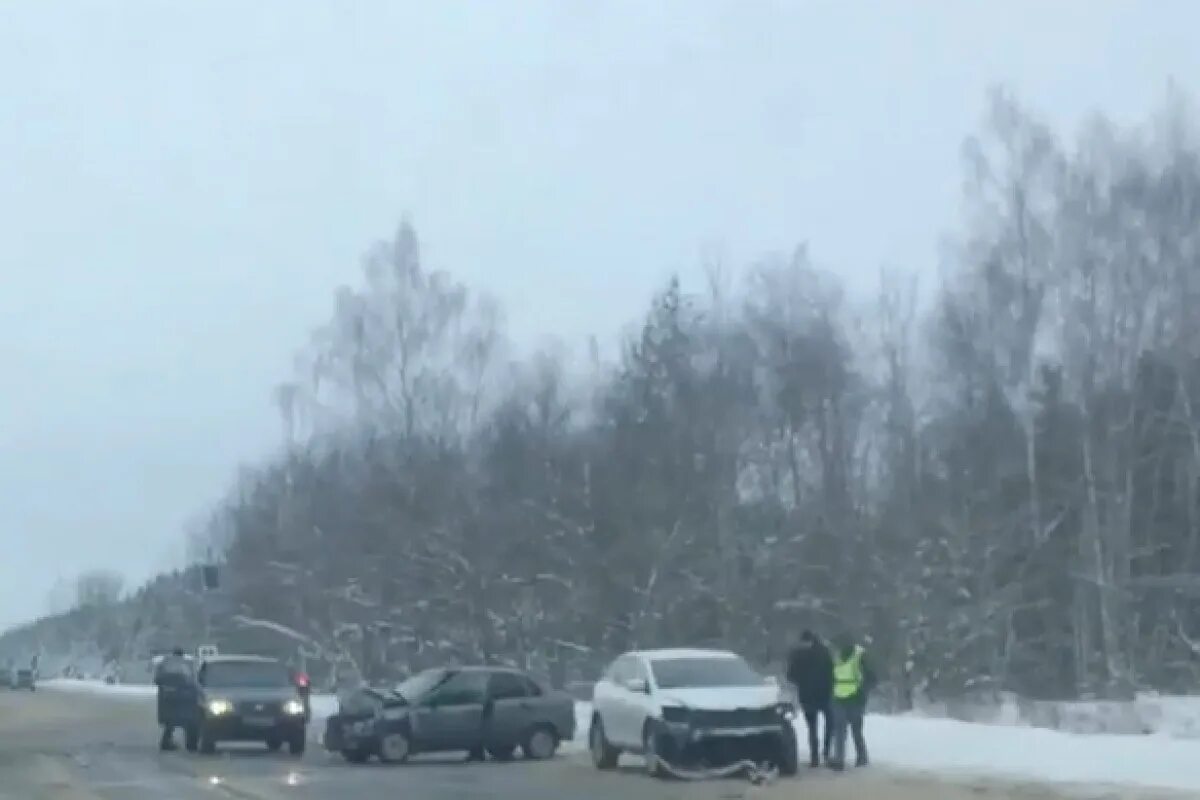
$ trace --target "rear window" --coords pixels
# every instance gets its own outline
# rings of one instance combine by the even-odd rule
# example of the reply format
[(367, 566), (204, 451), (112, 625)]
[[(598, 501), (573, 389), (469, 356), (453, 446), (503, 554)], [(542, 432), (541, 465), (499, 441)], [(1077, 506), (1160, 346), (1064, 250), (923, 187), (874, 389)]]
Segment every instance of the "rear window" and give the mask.
[(240, 662), (233, 661), (208, 663), (205, 668), (204, 682), (206, 686), (213, 687), (280, 688), (290, 686), (292, 682), (290, 673), (284, 665), (274, 662)]

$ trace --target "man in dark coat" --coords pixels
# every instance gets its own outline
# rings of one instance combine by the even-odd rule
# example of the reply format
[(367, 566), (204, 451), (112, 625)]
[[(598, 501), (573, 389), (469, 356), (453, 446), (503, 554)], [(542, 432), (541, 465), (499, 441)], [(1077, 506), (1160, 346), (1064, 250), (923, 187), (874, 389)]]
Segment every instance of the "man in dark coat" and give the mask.
[[(833, 682), (833, 662), (828, 647), (810, 630), (805, 630), (801, 635), (799, 645), (789, 654), (787, 678), (794, 685), (807, 728), (811, 767), (820, 766), (822, 756), (828, 762), (832, 742), (831, 709)], [(818, 750), (818, 715), (823, 719), (824, 733), (821, 751)]]
[(173, 737), (174, 728), (186, 724), (194, 713), (197, 689), (191, 663), (186, 658), (182, 648), (175, 648), (171, 654), (161, 659), (156, 668), (154, 679), (157, 689), (158, 721), (162, 728), (160, 743), (160, 749), (166, 751), (175, 749)]

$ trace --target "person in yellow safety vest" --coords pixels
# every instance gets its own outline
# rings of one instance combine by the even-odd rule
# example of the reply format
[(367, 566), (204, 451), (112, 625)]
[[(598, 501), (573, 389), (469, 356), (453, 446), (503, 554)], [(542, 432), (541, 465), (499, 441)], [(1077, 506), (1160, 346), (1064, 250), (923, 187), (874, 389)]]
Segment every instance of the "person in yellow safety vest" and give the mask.
[(863, 730), (865, 713), (868, 696), (875, 683), (874, 673), (867, 661), (865, 648), (855, 642), (852, 637), (844, 636), (837, 641), (833, 656), (833, 700), (832, 704), (833, 738), (833, 751), (828, 761), (830, 768), (840, 771), (845, 768), (846, 742), (848, 731), (853, 736), (857, 766), (866, 766), (869, 762)]

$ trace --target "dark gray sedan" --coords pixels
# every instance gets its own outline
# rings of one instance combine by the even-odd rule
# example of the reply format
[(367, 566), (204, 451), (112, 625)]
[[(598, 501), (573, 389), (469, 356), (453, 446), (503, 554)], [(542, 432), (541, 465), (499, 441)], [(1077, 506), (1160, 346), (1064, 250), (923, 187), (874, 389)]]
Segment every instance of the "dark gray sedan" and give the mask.
[(519, 747), (527, 759), (547, 759), (554, 756), (560, 743), (575, 736), (574, 700), (567, 694), (552, 690), (520, 670), (492, 667), (462, 667), (424, 670), (390, 690), (362, 689), (343, 700), (338, 713), (326, 721), (325, 748), (342, 754), (350, 762), (361, 763), (376, 755), (384, 762), (402, 762), (416, 753), (465, 751), (480, 758), (485, 753), (498, 760), (510, 760)]

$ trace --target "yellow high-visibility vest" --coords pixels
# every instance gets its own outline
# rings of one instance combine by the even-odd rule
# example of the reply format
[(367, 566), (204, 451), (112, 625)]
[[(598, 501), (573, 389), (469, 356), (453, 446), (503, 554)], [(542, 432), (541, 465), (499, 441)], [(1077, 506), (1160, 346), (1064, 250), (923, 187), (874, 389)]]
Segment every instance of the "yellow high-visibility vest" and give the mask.
[(862, 687), (863, 681), (862, 659), (865, 652), (861, 646), (856, 646), (851, 656), (843, 660), (840, 655), (835, 657), (833, 694), (835, 699), (844, 700), (852, 697), (858, 693)]

